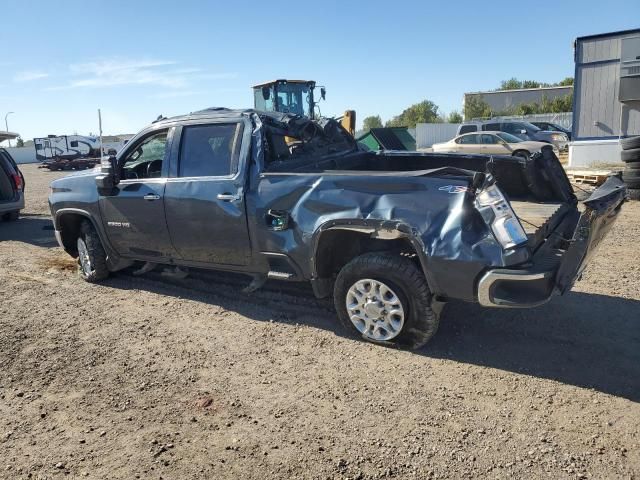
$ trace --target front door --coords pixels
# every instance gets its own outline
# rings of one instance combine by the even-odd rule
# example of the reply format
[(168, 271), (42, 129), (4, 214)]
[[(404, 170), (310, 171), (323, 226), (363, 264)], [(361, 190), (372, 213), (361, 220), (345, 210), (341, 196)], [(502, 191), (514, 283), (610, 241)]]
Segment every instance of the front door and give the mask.
[(242, 168), (245, 163), (243, 158), (248, 154), (248, 137), (242, 149), (244, 125), (241, 119), (222, 123), (195, 124), (182, 126), (180, 145), (172, 149), (179, 152), (175, 178), (168, 179), (165, 191), (165, 208), (168, 227), (173, 244), (182, 259), (191, 262), (242, 266), (249, 262), (251, 252), (245, 207), (244, 188), (245, 175)]
[(495, 134), (486, 133), (481, 135), (482, 147), (482, 154), (506, 155), (510, 155), (511, 153), (510, 149), (507, 147), (506, 143)]
[(149, 259), (159, 259), (176, 256), (171, 242), (165, 219), (164, 202), (166, 179), (168, 168), (168, 157), (171, 136), (168, 128), (149, 133), (129, 147), (119, 161), (121, 180), (110, 195), (100, 197), (100, 207), (105, 229), (110, 242), (117, 252), (124, 256)]

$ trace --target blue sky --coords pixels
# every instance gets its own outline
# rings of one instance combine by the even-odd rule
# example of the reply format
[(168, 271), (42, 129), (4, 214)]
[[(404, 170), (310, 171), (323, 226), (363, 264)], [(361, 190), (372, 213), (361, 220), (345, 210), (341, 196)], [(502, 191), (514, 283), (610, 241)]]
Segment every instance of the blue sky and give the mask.
[(327, 87), (327, 101), (320, 106), (324, 115), (336, 115), (348, 108), (357, 110), (359, 124), (365, 116), (379, 114), (385, 120), (424, 98), (434, 101), (445, 113), (460, 109), (464, 92), (496, 88), (501, 80), (513, 77), (553, 82), (574, 74), (572, 41), (578, 36), (640, 27), (640, 1), (460, 1), (331, 1), (314, 2), (190, 1), (54, 1), (0, 0), (2, 11), (0, 72), (0, 123), (10, 110), (9, 127), (27, 139), (48, 134), (96, 133), (98, 107), (103, 111), (104, 134), (135, 133), (160, 114), (170, 116), (211, 106), (250, 107), (253, 103), (250, 85), (275, 78), (310, 78)]

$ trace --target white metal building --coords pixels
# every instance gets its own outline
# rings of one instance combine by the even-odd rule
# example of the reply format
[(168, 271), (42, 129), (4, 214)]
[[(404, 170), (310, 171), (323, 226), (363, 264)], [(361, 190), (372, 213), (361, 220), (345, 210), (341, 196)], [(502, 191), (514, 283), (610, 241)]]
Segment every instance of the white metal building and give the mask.
[(631, 30), (593, 35), (577, 38), (574, 45), (575, 69), (572, 136), (574, 142), (570, 145), (569, 162), (571, 167), (595, 166), (599, 163), (616, 163), (620, 161), (620, 153), (619, 139), (640, 134), (640, 29)]

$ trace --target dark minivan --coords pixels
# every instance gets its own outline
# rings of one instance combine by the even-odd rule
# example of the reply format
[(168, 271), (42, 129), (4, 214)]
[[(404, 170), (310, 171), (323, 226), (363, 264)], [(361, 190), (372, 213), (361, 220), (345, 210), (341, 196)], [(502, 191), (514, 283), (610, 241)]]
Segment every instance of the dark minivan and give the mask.
[(0, 218), (7, 221), (18, 220), (20, 211), (25, 207), (24, 198), (24, 188), (25, 184), (23, 175), (16, 163), (9, 153), (4, 149), (0, 147)]

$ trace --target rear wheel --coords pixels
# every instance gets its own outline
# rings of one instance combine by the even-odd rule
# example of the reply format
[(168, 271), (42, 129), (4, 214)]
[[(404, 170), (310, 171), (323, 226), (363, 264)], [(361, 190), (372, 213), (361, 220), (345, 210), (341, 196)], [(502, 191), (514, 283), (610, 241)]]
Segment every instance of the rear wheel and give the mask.
[(106, 258), (106, 254), (96, 231), (91, 223), (87, 221), (83, 221), (81, 228), (81, 235), (77, 238), (78, 261), (78, 273), (85, 281), (93, 283), (98, 282), (107, 278), (109, 274)]
[(355, 258), (344, 267), (338, 275), (334, 289), (334, 303), (340, 320), (345, 328), (371, 342), (407, 348), (419, 348), (429, 341), (437, 330), (439, 319), (431, 307), (431, 295), (425, 277), (418, 267), (409, 258), (383, 253), (369, 253)]

